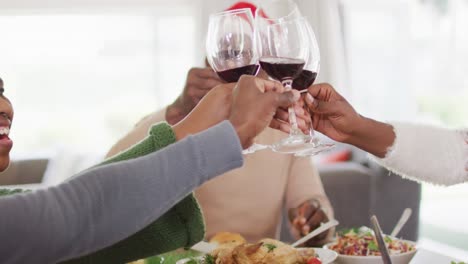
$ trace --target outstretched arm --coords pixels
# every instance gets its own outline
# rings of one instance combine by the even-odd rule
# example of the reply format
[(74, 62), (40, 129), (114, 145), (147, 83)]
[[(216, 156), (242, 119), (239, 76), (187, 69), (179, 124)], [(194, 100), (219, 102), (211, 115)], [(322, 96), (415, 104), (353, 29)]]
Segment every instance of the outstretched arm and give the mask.
[[(82, 173), (73, 179), (56, 187), (29, 193), (0, 198), (0, 206), (2, 213), (0, 220), (0, 237), (9, 238), (8, 243), (0, 244), (0, 263), (54, 263), (86, 254), (108, 246), (140, 230), (163, 214), (199, 185), (215, 176), (242, 165), (242, 159), (240, 142), (232, 125), (227, 121), (200, 134), (192, 136), (161, 151), (140, 158), (91, 169)], [(218, 145), (223, 145), (223, 151), (218, 151)]]
[(314, 128), (337, 141), (354, 145), (374, 155), (377, 162), (391, 170), (407, 178), (444, 185), (451, 185), (468, 181), (468, 173), (466, 169), (466, 163), (468, 159), (466, 140), (463, 135), (464, 132), (422, 125), (398, 123), (385, 123), (370, 119), (359, 115), (349, 103), (328, 84), (318, 84), (309, 88), (309, 92), (305, 100), (308, 107), (311, 112)]
[(426, 125), (392, 122), (391, 125), (395, 133), (396, 137), (395, 141), (384, 158), (373, 158), (376, 162), (394, 172), (412, 180), (429, 182), (434, 184), (448, 186), (463, 183), (468, 181), (468, 171), (466, 166), (468, 161), (468, 145), (465, 143), (464, 136), (468, 131), (464, 132)]

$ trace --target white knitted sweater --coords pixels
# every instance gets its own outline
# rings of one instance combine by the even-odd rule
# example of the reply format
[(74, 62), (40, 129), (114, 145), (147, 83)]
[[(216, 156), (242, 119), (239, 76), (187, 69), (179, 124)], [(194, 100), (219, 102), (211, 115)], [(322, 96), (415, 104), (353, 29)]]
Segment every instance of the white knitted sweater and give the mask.
[(404, 177), (412, 180), (432, 183), (434, 184), (447, 186), (461, 183), (468, 182), (468, 129), (460, 130), (452, 130), (430, 126), (404, 123), (390, 123), (394, 128), (396, 139), (394, 144), (389, 150), (385, 158), (381, 159), (373, 156), (371, 158), (379, 164)]

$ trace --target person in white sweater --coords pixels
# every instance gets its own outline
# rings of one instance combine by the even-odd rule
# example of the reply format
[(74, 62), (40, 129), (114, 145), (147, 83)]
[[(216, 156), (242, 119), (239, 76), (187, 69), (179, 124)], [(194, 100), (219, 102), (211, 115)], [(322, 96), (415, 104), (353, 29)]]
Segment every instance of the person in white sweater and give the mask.
[(310, 87), (305, 97), (305, 102), (312, 116), (313, 127), (318, 131), (337, 141), (350, 144), (370, 153), (373, 160), (390, 170), (408, 179), (447, 186), (468, 182), (468, 129), (453, 130), (444, 128), (426, 125), (398, 122), (383, 123), (363, 116), (357, 113), (353, 107), (329, 84), (319, 84)]

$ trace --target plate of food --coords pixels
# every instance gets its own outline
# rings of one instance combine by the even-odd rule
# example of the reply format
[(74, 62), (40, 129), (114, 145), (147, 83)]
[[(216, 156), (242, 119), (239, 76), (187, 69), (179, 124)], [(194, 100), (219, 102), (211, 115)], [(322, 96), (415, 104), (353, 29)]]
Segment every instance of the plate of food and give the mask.
[[(382, 260), (375, 236), (372, 230), (366, 227), (363, 227), (355, 229), (350, 229), (339, 233), (335, 241), (326, 245), (324, 248), (332, 250), (338, 253), (337, 263), (344, 264), (367, 264), (382, 263)], [(417, 252), (415, 242), (395, 238), (385, 235), (384, 238), (386, 244), (393, 264), (408, 264)]]
[(272, 239), (265, 239), (261, 240), (256, 243), (248, 243), (243, 239), (238, 238), (233, 240), (225, 239), (225, 233), (221, 243), (212, 240), (209, 242), (217, 244), (217, 248), (210, 253), (203, 256), (193, 258), (189, 258), (178, 261), (177, 264), (213, 264), (217, 263), (228, 264), (234, 263), (239, 264), (261, 264), (265, 263), (272, 264), (330, 264), (337, 258), (338, 254), (332, 250), (321, 248), (295, 248), (285, 243)]

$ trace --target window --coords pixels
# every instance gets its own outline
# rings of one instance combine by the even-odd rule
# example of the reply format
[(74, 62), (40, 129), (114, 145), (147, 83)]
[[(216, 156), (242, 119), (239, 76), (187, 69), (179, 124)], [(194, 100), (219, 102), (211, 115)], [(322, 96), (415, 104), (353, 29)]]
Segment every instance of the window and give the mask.
[(468, 126), (468, 73), (468, 38), (465, 28), (468, 23), (468, 2), (463, 0), (417, 0), (397, 1), (383, 0), (379, 1), (359, 0), (357, 1), (344, 1), (345, 11), (345, 28), (353, 93), (352, 100), (363, 113), (380, 119), (421, 121), (451, 126)]
[[(352, 88), (352, 102), (362, 114), (383, 120), (404, 120), (437, 124), (452, 127), (468, 127), (468, 35), (466, 29), (468, 22), (468, 1), (462, 0), (343, 0), (344, 20), (347, 50)], [(421, 212), (421, 239), (429, 244), (438, 245), (435, 241), (465, 250), (466, 257), (468, 249), (468, 233), (466, 205), (468, 201), (468, 184), (447, 188), (442, 188), (424, 185)]]
[(115, 10), (111, 8), (81, 9), (77, 12), (72, 9), (54, 10), (23, 10), (0, 13), (0, 73), (5, 82), (6, 94), (14, 103), (15, 115), (11, 136), (15, 142), (13, 156), (47, 151), (59, 147), (68, 147), (77, 151), (105, 153), (116, 140), (123, 135), (143, 116), (172, 102), (183, 88), (187, 70), (194, 65), (200, 53), (198, 19), (194, 4), (179, 4), (155, 3), (153, 7), (146, 10), (136, 9)]

